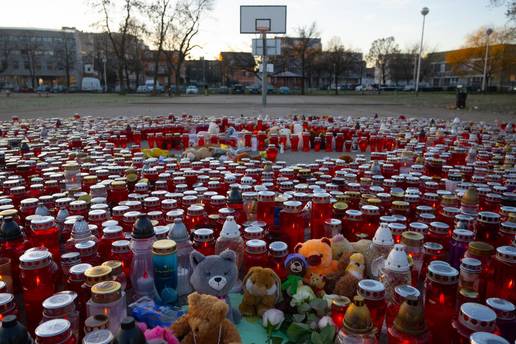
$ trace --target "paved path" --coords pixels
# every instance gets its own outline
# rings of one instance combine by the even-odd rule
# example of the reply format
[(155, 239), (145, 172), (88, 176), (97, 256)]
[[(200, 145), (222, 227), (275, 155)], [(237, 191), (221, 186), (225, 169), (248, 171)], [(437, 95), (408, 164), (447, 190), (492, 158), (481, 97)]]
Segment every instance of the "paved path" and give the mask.
[[(509, 98), (502, 96), (494, 96), (493, 105), (488, 104), (466, 110), (449, 109), (453, 103), (453, 95), (424, 95), (417, 98), (408, 94), (395, 95), (365, 96), (356, 95), (342, 96), (271, 96), (267, 107), (262, 109), (260, 96), (224, 95), (168, 97), (155, 97), (132, 95), (128, 96), (108, 95), (82, 95), (78, 94), (66, 95), (52, 95), (48, 98), (31, 95), (15, 94), (8, 98), (4, 96), (0, 97), (0, 120), (8, 119), (12, 115), (19, 115), (23, 117), (47, 117), (62, 116), (76, 113), (107, 116), (130, 115), (153, 115), (173, 113), (186, 113), (204, 115), (244, 114), (257, 115), (265, 112), (274, 116), (283, 116), (294, 113), (303, 114), (322, 114), (364, 116), (377, 113), (382, 116), (397, 116), (401, 114), (419, 117), (453, 118), (457, 116), (464, 119), (489, 121), (497, 119), (508, 120), (516, 118), (516, 94)], [(497, 106), (498, 100), (503, 101), (504, 109)], [(513, 98), (514, 106), (510, 105)]]

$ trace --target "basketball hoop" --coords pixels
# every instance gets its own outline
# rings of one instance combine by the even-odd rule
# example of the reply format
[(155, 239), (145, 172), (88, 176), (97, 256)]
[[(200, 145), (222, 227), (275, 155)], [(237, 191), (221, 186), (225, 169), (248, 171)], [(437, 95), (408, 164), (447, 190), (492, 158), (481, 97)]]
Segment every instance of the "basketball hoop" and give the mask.
[(271, 21), (270, 19), (260, 18), (256, 18), (255, 21), (255, 27), (256, 31), (262, 34), (264, 34), (270, 31), (271, 25)]

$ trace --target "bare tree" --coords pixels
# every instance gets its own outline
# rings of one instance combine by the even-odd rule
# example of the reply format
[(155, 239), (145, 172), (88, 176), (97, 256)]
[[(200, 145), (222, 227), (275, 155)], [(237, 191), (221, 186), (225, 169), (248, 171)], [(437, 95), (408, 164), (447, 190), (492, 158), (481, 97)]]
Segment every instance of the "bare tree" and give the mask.
[(143, 26), (138, 26), (134, 25), (132, 29), (129, 42), (127, 58), (127, 63), (126, 78), (129, 78), (129, 74), (133, 73), (135, 76), (136, 87), (138, 85), (142, 76), (144, 72), (144, 65), (143, 61), (144, 53), (144, 45), (140, 37), (143, 35), (148, 34)]
[(512, 0), (490, 0), (491, 5), (498, 7), (499, 6), (505, 6), (506, 8), (506, 15), (509, 20), (516, 21), (516, 1)]
[(382, 84), (386, 84), (387, 72), (387, 67), (390, 61), (395, 53), (399, 53), (399, 48), (396, 42), (394, 37), (390, 36), (385, 38), (376, 39), (372, 44), (368, 54), (366, 58), (368, 62), (374, 65), (380, 70)]
[(345, 48), (339, 37), (335, 37), (330, 40), (328, 50), (324, 54), (326, 57), (325, 61), (330, 75), (331, 75), (335, 85), (335, 95), (338, 95), (338, 87), (340, 78), (352, 71), (359, 65), (361, 59), (359, 55), (350, 49)]
[(176, 88), (176, 93), (179, 94), (181, 82), (181, 70), (186, 59), (194, 48), (199, 46), (192, 42), (199, 32), (199, 28), (202, 17), (206, 12), (212, 9), (213, 0), (179, 0), (177, 4), (174, 19), (172, 23), (172, 27), (171, 34), (167, 41), (167, 45), (170, 49), (166, 50), (167, 57), (167, 61), (171, 61), (171, 66), (174, 71)]
[[(135, 15), (144, 8), (142, 0), (91, 0), (93, 6), (99, 10), (103, 18), (100, 26), (106, 31), (113, 47), (113, 50), (118, 60), (117, 72), (120, 85), (120, 91), (122, 92), (131, 87), (128, 78), (124, 78), (124, 71), (127, 64), (127, 46), (132, 26), (136, 24)], [(118, 25), (113, 23), (116, 12), (122, 12), (122, 18)], [(113, 32), (113, 26), (118, 26), (118, 30)], [(124, 84), (124, 79), (126, 83)]]
[(74, 44), (73, 39), (70, 34), (63, 30), (62, 35), (62, 39), (58, 45), (54, 46), (54, 55), (56, 59), (57, 66), (63, 69), (65, 73), (65, 77), (66, 87), (69, 88), (70, 86), (70, 73), (75, 63), (75, 50), (73, 47)]
[[(388, 70), (389, 78), (397, 85), (402, 82), (406, 82), (404, 83), (407, 84), (414, 79), (415, 75), (415, 70), (419, 49), (418, 45), (413, 45), (402, 51), (395, 53), (393, 53), (391, 58), (388, 62)], [(423, 67), (423, 59), (421, 65)]]
[(14, 49), (14, 46), (8, 38), (9, 37), (0, 37), (0, 74), (4, 72), (9, 66), (9, 58), (11, 54)]
[(31, 87), (35, 88), (37, 85), (36, 69), (40, 62), (40, 44), (35, 37), (25, 35), (20, 37), (19, 44), (20, 52), (24, 59), (24, 68), (28, 70), (30, 75), (31, 81)]
[(301, 77), (302, 75), (301, 84), (301, 94), (305, 95), (305, 79), (309, 73), (310, 68), (312, 67), (315, 57), (320, 50), (315, 47), (318, 41), (319, 34), (316, 23), (314, 21), (311, 25), (307, 26), (302, 26), (297, 28), (297, 36), (293, 49), (294, 56), (300, 61)]
[(152, 35), (156, 49), (154, 56), (154, 77), (153, 92), (155, 93), (157, 89), (158, 76), (160, 60), (163, 50), (165, 39), (172, 24), (172, 20), (175, 12), (171, 0), (153, 0), (147, 11), (153, 27)]

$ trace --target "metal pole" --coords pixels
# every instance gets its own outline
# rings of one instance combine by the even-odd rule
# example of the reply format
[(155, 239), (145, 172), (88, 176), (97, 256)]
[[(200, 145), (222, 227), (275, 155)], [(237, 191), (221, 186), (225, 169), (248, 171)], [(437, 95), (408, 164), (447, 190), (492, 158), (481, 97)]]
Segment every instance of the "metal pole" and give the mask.
[[(107, 73), (106, 68), (107, 58), (106, 55), (103, 59), (103, 65), (104, 83), (104, 93), (107, 93), (108, 88), (107, 87)], [(137, 82), (138, 84), (138, 81)]]
[(487, 71), (488, 57), (489, 41), (489, 37), (490, 33), (487, 34), (486, 42), (486, 46), (485, 57), (482, 82), (482, 86), (481, 88), (483, 92), (486, 92), (486, 86)]
[(267, 62), (266, 41), (266, 32), (262, 32), (262, 46), (263, 44), (262, 51), (262, 106), (266, 107), (267, 102), (267, 98), (266, 100), (267, 94)]
[(423, 22), (422, 26), (421, 39), (420, 43), (418, 59), (417, 68), (415, 88), (415, 93), (418, 94), (419, 84), (420, 73), (421, 57), (423, 45), (424, 30), (425, 24), (426, 15), (424, 13), (423, 15)]

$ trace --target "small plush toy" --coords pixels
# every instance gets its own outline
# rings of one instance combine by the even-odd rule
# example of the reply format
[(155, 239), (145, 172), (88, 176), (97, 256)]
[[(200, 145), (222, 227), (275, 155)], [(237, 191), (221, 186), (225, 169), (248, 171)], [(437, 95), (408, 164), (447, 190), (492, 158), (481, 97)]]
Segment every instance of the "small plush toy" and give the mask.
[(227, 344), (242, 343), (239, 333), (234, 324), (226, 318), (228, 311), (228, 305), (222, 300), (210, 295), (204, 295), (194, 292), (188, 296), (188, 313), (177, 320), (171, 327), (174, 332), (175, 336), (179, 339), (181, 344)]
[(226, 249), (218, 255), (205, 256), (196, 250), (192, 251), (190, 255), (190, 260), (193, 271), (190, 280), (193, 289), (198, 292), (215, 296), (219, 298), (225, 299), (230, 308), (228, 315), (229, 319), (238, 324), (241, 318), (238, 310), (231, 307), (228, 295), (230, 291), (236, 283), (238, 276), (238, 269), (236, 265), (236, 256), (234, 251)]
[(265, 311), (274, 307), (281, 299), (281, 282), (278, 276), (272, 269), (255, 266), (250, 269), (244, 278), (243, 283), (243, 287), (244, 293), (242, 301), (240, 305), (240, 311), (243, 315), (250, 316), (262, 316)]
[(345, 296), (351, 299), (355, 296), (357, 288), (358, 282), (364, 278), (365, 262), (364, 256), (360, 253), (353, 253), (349, 258), (349, 263), (345, 271), (344, 275), (340, 277), (337, 281), (334, 289), (334, 293), (341, 296)]
[(305, 284), (309, 285), (315, 293), (316, 295), (321, 296), (325, 294), (324, 288), (326, 284), (326, 277), (322, 275), (312, 272), (307, 272), (303, 280)]
[(299, 243), (295, 246), (294, 251), (304, 256), (308, 263), (307, 272), (312, 272), (324, 276), (331, 274), (337, 271), (338, 265), (336, 260), (333, 260), (332, 248), (330, 239), (326, 238), (322, 238), (320, 239), (311, 239), (303, 243)]
[(306, 259), (300, 254), (295, 253), (293, 254), (289, 254), (285, 260), (284, 265), (287, 271), (287, 278), (282, 284), (282, 290), (286, 291), (287, 295), (291, 296), (295, 294), (298, 288), (302, 283), (303, 278), (306, 272), (307, 264)]

